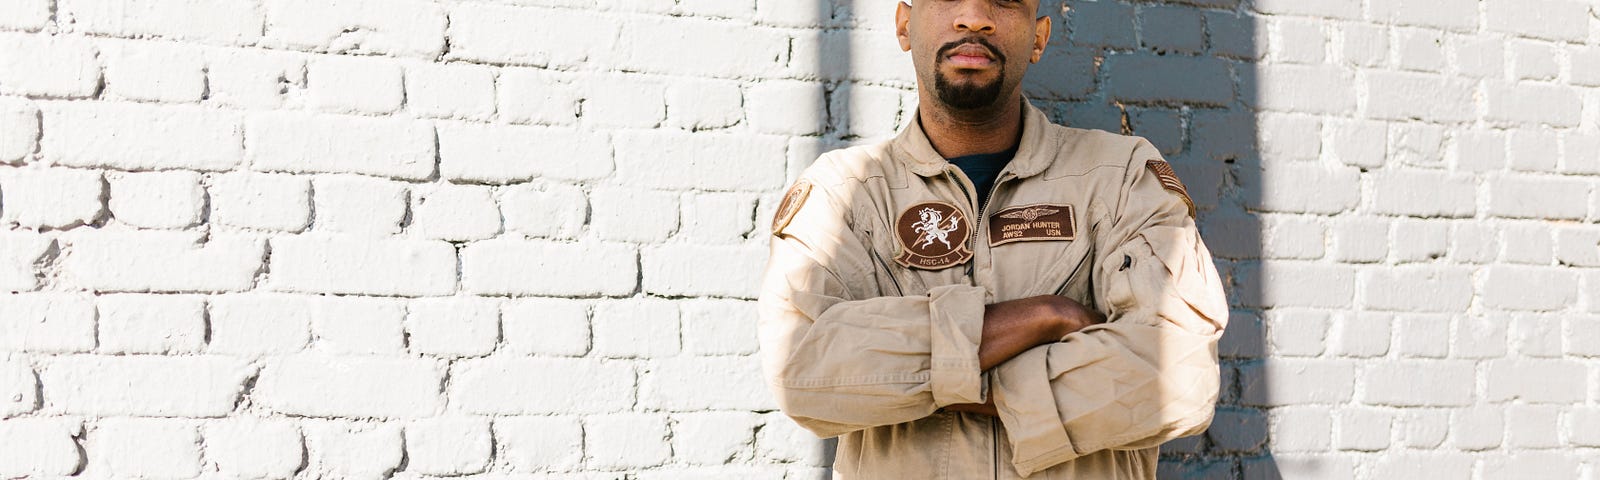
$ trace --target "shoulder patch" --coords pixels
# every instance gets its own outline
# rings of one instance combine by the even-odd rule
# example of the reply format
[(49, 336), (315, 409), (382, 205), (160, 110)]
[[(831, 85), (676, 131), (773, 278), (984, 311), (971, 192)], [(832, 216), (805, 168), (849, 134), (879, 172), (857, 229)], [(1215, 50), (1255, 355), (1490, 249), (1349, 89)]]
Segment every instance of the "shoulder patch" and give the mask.
[(806, 180), (799, 180), (786, 192), (774, 214), (771, 229), (772, 235), (778, 235), (790, 222), (803, 204), (812, 188), (812, 184)]
[(1196, 207), (1192, 200), (1187, 193), (1186, 189), (1174, 171), (1167, 162), (1160, 160), (1148, 160), (1145, 166), (1157, 176), (1158, 180), (1164, 188), (1178, 195), (1188, 207), (1188, 212), (1191, 218), (1195, 217), (1196, 213)]
[(914, 204), (902, 211), (894, 225), (901, 253), (894, 260), (907, 267), (929, 270), (939, 270), (964, 263), (974, 256), (967, 243), (972, 233), (972, 226), (959, 209), (949, 203), (933, 201)]

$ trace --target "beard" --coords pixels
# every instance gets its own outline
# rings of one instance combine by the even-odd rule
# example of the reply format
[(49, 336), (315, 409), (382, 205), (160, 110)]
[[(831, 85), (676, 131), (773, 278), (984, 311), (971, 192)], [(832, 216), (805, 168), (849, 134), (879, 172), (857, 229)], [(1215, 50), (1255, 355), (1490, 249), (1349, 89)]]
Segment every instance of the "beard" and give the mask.
[[(1000, 98), (1005, 79), (1005, 70), (1006, 60), (1004, 54), (983, 38), (979, 37), (951, 42), (944, 45), (936, 52), (934, 87), (935, 93), (941, 102), (955, 110), (978, 110), (993, 106)], [(967, 83), (955, 84), (938, 68), (938, 64), (943, 62), (947, 52), (966, 43), (977, 43), (987, 48), (994, 57), (999, 70), (998, 76), (991, 82), (980, 84)]]

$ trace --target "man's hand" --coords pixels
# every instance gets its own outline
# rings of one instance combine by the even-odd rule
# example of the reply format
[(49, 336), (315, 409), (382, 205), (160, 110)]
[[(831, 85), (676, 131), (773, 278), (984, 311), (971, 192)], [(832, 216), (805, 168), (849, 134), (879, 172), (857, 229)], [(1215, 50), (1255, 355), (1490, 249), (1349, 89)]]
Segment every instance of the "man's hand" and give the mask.
[[(986, 371), (1035, 346), (1056, 342), (1068, 334), (1105, 321), (1103, 315), (1069, 298), (1053, 295), (1042, 295), (986, 305), (981, 342), (979, 346), (980, 368)], [(981, 404), (956, 404), (945, 406), (944, 410), (998, 416), (992, 397), (988, 402)]]
[(1068, 334), (1097, 323), (1106, 321), (1103, 315), (1069, 298), (1053, 295), (1041, 295), (993, 304), (986, 306), (981, 340), (979, 348), (980, 368), (985, 371), (1033, 347), (1057, 341)]

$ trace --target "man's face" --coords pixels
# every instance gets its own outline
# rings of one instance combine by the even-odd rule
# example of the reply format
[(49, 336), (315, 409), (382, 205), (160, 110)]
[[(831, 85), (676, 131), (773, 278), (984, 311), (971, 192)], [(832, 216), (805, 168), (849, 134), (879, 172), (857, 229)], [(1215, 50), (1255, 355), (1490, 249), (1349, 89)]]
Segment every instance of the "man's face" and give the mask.
[(940, 103), (951, 110), (964, 111), (987, 109), (1013, 97), (1029, 64), (1039, 61), (1050, 30), (1049, 17), (1035, 17), (1039, 0), (917, 0), (915, 7), (901, 2), (897, 16), (897, 31), (902, 49), (911, 51), (919, 83), (924, 89), (931, 85)]

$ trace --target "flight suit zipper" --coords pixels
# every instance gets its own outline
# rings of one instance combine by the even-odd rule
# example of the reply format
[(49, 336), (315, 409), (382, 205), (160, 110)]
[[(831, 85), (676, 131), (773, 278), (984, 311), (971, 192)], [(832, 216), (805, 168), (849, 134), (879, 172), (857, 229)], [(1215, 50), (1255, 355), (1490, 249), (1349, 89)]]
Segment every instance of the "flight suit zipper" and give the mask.
[[(949, 164), (945, 171), (946, 175), (953, 178), (967, 200), (970, 211), (977, 211), (977, 218), (973, 222), (971, 241), (974, 257), (966, 266), (966, 274), (973, 284), (977, 285), (974, 269), (977, 259), (976, 252), (983, 221), (986, 217), (987, 208), (996, 198), (995, 194), (1002, 183), (1007, 180), (1008, 172), (1002, 172), (991, 187), (989, 199), (981, 208), (977, 205), (977, 199), (972, 196), (972, 191), (977, 187), (967, 188), (972, 183), (959, 168)], [(991, 432), (991, 438), (993, 473), (991, 478), (999, 480), (999, 472), (998, 453), (1000, 441), (995, 417), (990, 417), (989, 421)]]

